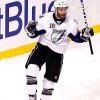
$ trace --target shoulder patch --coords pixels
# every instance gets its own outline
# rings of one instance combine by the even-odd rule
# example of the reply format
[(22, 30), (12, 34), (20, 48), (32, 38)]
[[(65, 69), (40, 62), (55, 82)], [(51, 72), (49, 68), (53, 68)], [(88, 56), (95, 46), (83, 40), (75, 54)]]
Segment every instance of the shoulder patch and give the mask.
[(45, 14), (41, 15), (39, 15), (39, 18), (41, 18), (45, 16)]
[(78, 21), (75, 19), (72, 20), (77, 24), (78, 24)]

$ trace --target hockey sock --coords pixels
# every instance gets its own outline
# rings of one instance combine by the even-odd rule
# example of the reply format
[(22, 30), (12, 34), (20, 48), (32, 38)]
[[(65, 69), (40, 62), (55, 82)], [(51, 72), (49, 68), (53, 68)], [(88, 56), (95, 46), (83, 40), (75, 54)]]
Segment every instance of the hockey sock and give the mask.
[(43, 88), (41, 96), (41, 100), (50, 100), (51, 97), (54, 89), (55, 83), (45, 78), (43, 82)]
[(37, 78), (39, 71), (39, 67), (37, 65), (31, 64), (30, 64), (27, 69), (26, 75), (27, 81), (27, 87), (29, 98), (33, 98), (31, 99), (28, 100), (34, 100), (37, 88)]

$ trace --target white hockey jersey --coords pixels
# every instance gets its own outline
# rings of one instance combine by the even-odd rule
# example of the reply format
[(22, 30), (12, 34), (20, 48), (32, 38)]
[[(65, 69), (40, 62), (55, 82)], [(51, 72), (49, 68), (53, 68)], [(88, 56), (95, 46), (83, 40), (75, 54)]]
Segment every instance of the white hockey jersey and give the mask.
[(39, 41), (38, 42), (42, 44), (47, 46), (55, 52), (62, 54), (65, 53), (65, 52), (68, 47), (69, 43), (68, 38), (68, 34), (71, 33), (75, 36), (77, 33), (77, 27), (78, 29), (77, 25), (71, 17), (67, 16), (66, 16), (65, 20), (62, 24), (56, 23), (53, 17), (53, 13), (55, 12), (48, 12), (50, 13), (46, 13), (43, 17), (38, 20), (37, 30), (41, 30), (42, 29), (46, 30), (46, 33), (42, 35), (39, 37)]

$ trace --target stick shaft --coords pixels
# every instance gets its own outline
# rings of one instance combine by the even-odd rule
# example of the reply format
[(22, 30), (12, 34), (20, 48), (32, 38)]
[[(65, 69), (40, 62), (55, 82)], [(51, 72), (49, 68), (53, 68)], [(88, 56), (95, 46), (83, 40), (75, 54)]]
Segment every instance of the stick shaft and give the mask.
[[(87, 18), (85, 11), (84, 3), (83, 0), (80, 0), (81, 4), (84, 17), (85, 26), (87, 29), (88, 25)], [(92, 45), (91, 38), (89, 38), (89, 45), (92, 56), (94, 54)]]

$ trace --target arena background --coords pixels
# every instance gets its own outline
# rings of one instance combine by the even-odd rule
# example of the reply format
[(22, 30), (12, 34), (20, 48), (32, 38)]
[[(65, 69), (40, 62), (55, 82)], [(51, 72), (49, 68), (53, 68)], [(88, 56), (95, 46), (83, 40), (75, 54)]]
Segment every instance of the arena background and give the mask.
[[(22, 55), (22, 54), (30, 52), (31, 50), (35, 45), (38, 39), (39, 38), (34, 39), (30, 39), (25, 33), (24, 29), (28, 21), (33, 20), (31, 19), (37, 20), (39, 16), (46, 12), (52, 11), (54, 10), (53, 5), (53, 1), (51, 0), (38, 0), (38, 3), (37, 0), (0, 0), (0, 59), (8, 58), (13, 57), (17, 55)], [(100, 9), (99, 3), (100, 5), (100, 0), (92, 0), (94, 1), (88, 0), (84, 0), (86, 14), (87, 16), (89, 26), (94, 28), (95, 34), (96, 34), (100, 32)], [(68, 15), (72, 16), (74, 19), (78, 21), (79, 30), (85, 26), (84, 24), (84, 20), (81, 6), (80, 1), (81, 0), (68, 0), (69, 6), (69, 11)]]

